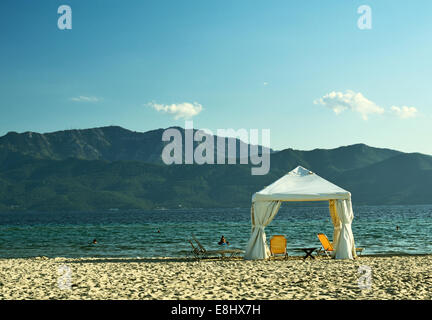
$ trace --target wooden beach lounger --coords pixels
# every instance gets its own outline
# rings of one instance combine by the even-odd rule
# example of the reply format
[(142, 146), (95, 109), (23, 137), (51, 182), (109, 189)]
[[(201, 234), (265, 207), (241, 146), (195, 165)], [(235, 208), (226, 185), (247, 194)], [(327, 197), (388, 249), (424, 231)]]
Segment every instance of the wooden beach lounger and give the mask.
[(198, 248), (197, 248), (193, 245), (192, 241), (189, 241), (192, 246), (193, 250), (193, 252), (196, 258), (204, 258), (213, 256), (217, 256), (223, 258), (230, 258), (235, 257), (240, 254), (243, 253), (243, 250), (237, 249), (215, 250), (206, 250), (202, 245), (196, 238), (196, 237), (192, 235), (192, 237), (198, 246)]
[(287, 242), (286, 238), (282, 235), (274, 235), (270, 240), (270, 249), (271, 257), (276, 257), (274, 256), (283, 254), (286, 260), (288, 257), (287, 248)]
[(190, 240), (188, 240), (191, 245), (193, 249), (192, 252), (196, 258), (200, 258), (202, 256), (202, 252), (200, 252), (200, 250), (194, 246), (193, 242)]
[[(317, 234), (317, 235), (321, 243), (322, 247), (323, 248), (318, 251), (319, 254), (323, 252), (329, 257), (331, 252), (334, 251), (333, 247), (326, 235), (322, 233)], [(361, 254), (364, 249), (362, 248), (356, 248), (356, 252), (360, 253)]]

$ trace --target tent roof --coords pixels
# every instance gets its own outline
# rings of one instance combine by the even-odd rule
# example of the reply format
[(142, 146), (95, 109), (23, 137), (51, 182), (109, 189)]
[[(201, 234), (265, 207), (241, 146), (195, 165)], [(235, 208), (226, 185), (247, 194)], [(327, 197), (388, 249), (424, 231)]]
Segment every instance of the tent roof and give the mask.
[(274, 200), (285, 201), (314, 201), (338, 199), (349, 199), (351, 195), (349, 192), (322, 178), (311, 171), (300, 166), (297, 167), (267, 187), (253, 195), (252, 201), (270, 201)]

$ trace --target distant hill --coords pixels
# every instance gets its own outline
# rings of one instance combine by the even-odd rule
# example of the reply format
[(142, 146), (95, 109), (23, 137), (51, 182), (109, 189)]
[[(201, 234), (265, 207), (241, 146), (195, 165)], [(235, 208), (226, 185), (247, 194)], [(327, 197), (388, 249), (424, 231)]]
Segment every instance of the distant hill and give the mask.
[(354, 200), (361, 203), (420, 204), (432, 204), (432, 157), (417, 153), (410, 153), (408, 154), (400, 154), (380, 162), (365, 167), (347, 171), (336, 177), (334, 182), (342, 186), (351, 192)]
[(286, 172), (299, 165), (301, 165), (315, 172), (324, 178), (329, 179), (333, 179), (343, 172), (360, 168), (364, 168), (372, 164), (377, 163), (403, 153), (389, 149), (376, 148), (368, 146), (364, 144), (356, 144), (332, 149), (315, 149), (311, 151), (303, 151), (288, 149), (275, 153), (271, 159), (271, 166), (275, 169), (281, 169)]
[[(117, 161), (121, 160), (134, 161), (141, 161), (149, 163), (162, 163), (161, 155), (163, 148), (168, 142), (162, 141), (162, 134), (167, 129), (157, 129), (142, 133), (128, 130), (118, 126), (109, 126), (97, 128), (78, 130), (68, 130), (42, 134), (33, 132), (29, 132), (21, 133), (11, 132), (0, 138), (0, 161), (11, 153), (18, 153), (39, 159), (60, 160), (71, 158), (86, 160), (98, 160)], [(225, 145), (226, 155), (228, 155), (228, 141), (235, 141), (238, 150), (240, 150), (240, 145), (247, 145), (238, 139), (230, 138), (225, 138)], [(173, 127), (180, 131), (183, 141), (185, 141), (185, 129), (178, 127)], [(194, 147), (200, 143), (194, 142)], [(215, 156), (217, 146), (215, 142)], [(240, 157), (238, 153), (235, 157)], [(194, 133), (198, 130), (194, 129)]]
[(249, 207), (252, 194), (274, 181), (298, 165), (303, 166), (328, 179), (351, 192), (354, 204), (432, 204), (432, 157), (418, 153), (410, 154), (388, 149), (375, 148), (362, 144), (341, 147), (334, 149), (318, 149), (307, 151), (288, 149), (271, 153), (271, 171), (265, 176), (251, 176), (250, 165), (165, 165), (159, 160), (164, 144), (160, 139), (164, 128), (143, 133), (133, 132), (116, 126), (83, 130), (70, 130), (45, 134), (31, 133), (10, 133), (0, 138), (0, 211), (33, 210), (38, 211), (83, 210), (88, 211), (114, 208), (125, 209), (137, 209), (205, 207)]

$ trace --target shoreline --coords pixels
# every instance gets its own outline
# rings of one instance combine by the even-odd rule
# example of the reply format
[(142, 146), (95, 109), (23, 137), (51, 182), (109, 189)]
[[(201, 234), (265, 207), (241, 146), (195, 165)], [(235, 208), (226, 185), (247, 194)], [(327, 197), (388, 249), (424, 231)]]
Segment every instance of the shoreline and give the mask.
[[(0, 257), (0, 261), (4, 260), (17, 259), (70, 259), (74, 260), (83, 259), (135, 259), (139, 260), (141, 259), (156, 260), (160, 259), (187, 260), (195, 260), (192, 255), (187, 256), (186, 254), (183, 256), (134, 256), (136, 257), (128, 256), (83, 256), (79, 257), (65, 256), (57, 256), (53, 257), (40, 255), (42, 256), (18, 257)], [(364, 257), (406, 257), (427, 256), (432, 255), (432, 253), (377, 253), (375, 254), (366, 254), (358, 255), (359, 258)], [(290, 259), (294, 258), (295, 259), (301, 258), (305, 255), (300, 254), (296, 255), (289, 255), (288, 258)], [(243, 260), (243, 256), (240, 256), (235, 258), (227, 259), (225, 260)], [(225, 261), (224, 259), (214, 259), (218, 260)], [(316, 257), (314, 253), (314, 257), (321, 258), (321, 257)]]
[(215, 259), (198, 260), (175, 257), (143, 258), (123, 258), (119, 257), (107, 258), (52, 258), (40, 257), (20, 259), (0, 259), (0, 300), (20, 299), (103, 300), (109, 299), (144, 300), (317, 300), (325, 299), (338, 300), (397, 300), (401, 299), (432, 300), (432, 254), (403, 256), (361, 256), (354, 260), (335, 260), (323, 257), (305, 260), (300, 256), (291, 256), (288, 260), (278, 259), (271, 260)]

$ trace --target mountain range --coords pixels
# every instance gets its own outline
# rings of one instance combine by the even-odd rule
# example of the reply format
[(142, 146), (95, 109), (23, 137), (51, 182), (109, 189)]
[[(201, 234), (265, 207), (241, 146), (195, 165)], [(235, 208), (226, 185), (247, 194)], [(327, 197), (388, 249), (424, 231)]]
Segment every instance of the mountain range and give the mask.
[[(300, 164), (352, 193), (353, 204), (432, 204), (432, 156), (416, 153), (406, 153), (389, 149), (376, 148), (362, 144), (358, 144), (331, 149), (318, 149), (307, 151), (288, 149), (278, 151), (270, 150), (270, 172), (266, 175), (251, 175), (251, 164), (240, 164), (237, 154), (237, 164), (227, 165), (194, 164), (166, 165), (161, 161), (162, 150), (168, 142), (162, 141), (163, 128), (146, 132), (135, 132), (116, 126), (81, 130), (69, 130), (43, 134), (32, 132), (17, 133), (12, 131), (0, 138), (0, 211), (18, 210), (23, 211), (62, 211), (66, 210), (85, 211), (116, 209), (139, 209), (229, 207), (248, 207), (253, 193), (260, 190)], [(234, 138), (238, 150), (244, 142)], [(186, 130), (177, 127), (184, 139)]]

